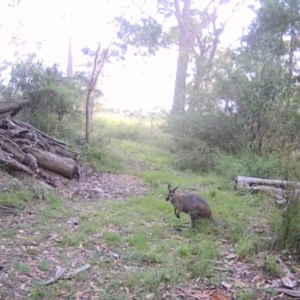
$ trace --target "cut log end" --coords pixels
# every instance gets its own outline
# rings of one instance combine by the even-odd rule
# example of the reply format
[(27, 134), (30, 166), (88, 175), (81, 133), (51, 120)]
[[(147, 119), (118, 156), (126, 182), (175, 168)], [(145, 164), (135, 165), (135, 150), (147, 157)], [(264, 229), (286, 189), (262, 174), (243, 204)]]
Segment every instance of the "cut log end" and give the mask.
[(32, 171), (36, 171), (38, 167), (37, 159), (31, 154), (30, 153), (26, 153), (25, 158), (24, 156), (24, 161), (23, 161), (25, 165), (29, 166)]

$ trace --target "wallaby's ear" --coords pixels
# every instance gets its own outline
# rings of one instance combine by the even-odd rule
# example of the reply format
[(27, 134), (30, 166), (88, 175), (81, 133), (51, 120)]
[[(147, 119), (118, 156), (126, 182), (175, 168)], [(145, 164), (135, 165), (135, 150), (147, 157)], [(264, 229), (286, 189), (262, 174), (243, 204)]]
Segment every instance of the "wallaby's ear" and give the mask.
[(174, 192), (179, 188), (177, 187), (173, 189), (173, 193)]
[(171, 186), (172, 185), (168, 184), (168, 191), (171, 191)]

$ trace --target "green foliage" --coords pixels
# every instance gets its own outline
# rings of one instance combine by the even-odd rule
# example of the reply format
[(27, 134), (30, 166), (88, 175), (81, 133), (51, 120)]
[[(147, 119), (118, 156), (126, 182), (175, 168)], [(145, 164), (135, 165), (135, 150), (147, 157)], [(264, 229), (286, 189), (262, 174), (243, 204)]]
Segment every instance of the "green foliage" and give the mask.
[(242, 290), (242, 291), (238, 293), (238, 299), (243, 300), (256, 300), (260, 298), (260, 294), (258, 290), (256, 289), (248, 289), (246, 290)]
[(300, 233), (299, 235), (300, 229), (300, 199), (297, 197), (292, 197), (292, 199), (287, 206), (285, 211), (283, 211), (282, 216), (282, 222), (277, 229), (279, 233), (279, 240), (281, 247), (289, 249), (289, 250), (298, 251), (300, 250)]
[(112, 152), (102, 145), (97, 144), (99, 145), (94, 144), (96, 145), (88, 145), (84, 148), (83, 148), (81, 152), (86, 160), (93, 166), (99, 170), (103, 172), (112, 172), (116, 173), (121, 171), (123, 168), (122, 164), (119, 158), (115, 156)]
[(270, 275), (274, 277), (281, 278), (284, 274), (283, 268), (277, 260), (276, 257), (272, 256), (268, 256), (265, 260), (265, 266), (267, 270), (270, 274)]
[(239, 259), (244, 259), (251, 255), (252, 254), (253, 246), (253, 239), (249, 237), (245, 236), (242, 236), (238, 241), (236, 245), (236, 252), (237, 254)]
[(233, 156), (224, 154), (220, 154), (216, 165), (214, 171), (218, 174), (222, 176), (231, 180), (234, 180), (238, 175), (243, 176), (248, 176), (266, 178), (285, 178), (286, 174), (285, 171), (285, 167), (282, 163), (282, 160), (277, 156), (270, 155), (262, 157), (247, 151), (238, 156)]
[[(158, 113), (153, 112), (146, 116), (141, 116), (139, 111), (129, 112), (123, 112), (126, 114), (122, 116), (122, 115), (115, 113), (111, 113), (103, 110), (100, 114), (95, 114), (93, 128), (95, 138), (101, 136), (104, 140), (109, 140), (113, 138), (121, 140), (145, 142), (143, 143), (148, 144), (155, 145), (162, 148), (168, 148), (170, 144), (170, 135), (162, 131), (161, 126), (164, 123), (159, 111)], [(98, 128), (101, 128), (100, 134)]]
[(132, 45), (136, 47), (146, 47), (148, 52), (144, 52), (143, 55), (149, 54), (154, 55), (158, 49), (159, 45), (159, 41), (161, 37), (162, 31), (162, 25), (158, 23), (155, 19), (150, 16), (147, 18), (141, 18), (138, 22), (132, 23), (122, 17), (117, 17), (115, 21), (119, 24), (119, 29), (117, 33), (118, 38), (122, 40), (126, 46), (126, 50), (128, 45)]
[[(261, 6), (257, 12), (257, 16), (249, 28), (249, 34), (243, 37), (241, 47), (236, 49), (219, 52), (214, 61), (209, 64), (208, 71), (205, 56), (195, 60), (195, 72), (193, 80), (188, 84), (186, 92), (188, 96), (189, 108), (178, 118), (173, 117), (169, 122), (168, 130), (176, 137), (177, 150), (183, 152), (182, 157), (191, 157), (191, 153), (197, 153), (199, 143), (203, 142), (214, 151), (216, 149), (226, 153), (240, 155), (245, 152), (249, 151), (262, 156), (267, 156), (271, 153), (276, 155), (281, 154), (283, 150), (300, 149), (300, 141), (298, 133), (300, 128), (299, 101), (299, 69), (297, 65), (298, 43), (295, 38), (300, 31), (299, 1), (261, 1)], [(168, 1), (163, 1), (165, 12), (171, 9)], [(184, 164), (189, 165), (190, 161)], [(204, 70), (204, 74), (200, 73)]]
[(217, 256), (217, 246), (215, 242), (211, 241), (208, 239), (209, 240), (202, 241), (200, 245), (198, 247), (194, 245), (192, 250), (192, 254), (190, 258), (187, 263), (187, 268), (190, 273), (191, 271), (192, 277), (198, 278), (196, 277), (207, 277), (211, 275), (213, 270), (213, 266), (212, 262), (214, 258), (215, 260)]
[(180, 170), (186, 170), (199, 171), (205, 172), (213, 170), (215, 166), (216, 162), (216, 155), (211, 147), (207, 146), (204, 142), (198, 142), (197, 147), (193, 147), (193, 149), (189, 150), (182, 150), (178, 151), (176, 156), (175, 167)]
[(56, 64), (51, 67), (47, 67), (41, 62), (36, 60), (34, 55), (29, 55), (26, 60), (21, 60), (11, 66), (11, 77), (3, 96), (5, 101), (12, 101), (28, 99), (31, 101), (31, 105), (22, 109), (18, 116), (22, 119), (29, 122), (43, 131), (51, 135), (59, 136), (61, 134), (66, 135), (72, 133), (72, 128), (64, 125), (70, 123), (70, 119), (75, 124), (79, 117), (73, 107), (80, 101), (80, 94), (74, 81), (63, 76)]

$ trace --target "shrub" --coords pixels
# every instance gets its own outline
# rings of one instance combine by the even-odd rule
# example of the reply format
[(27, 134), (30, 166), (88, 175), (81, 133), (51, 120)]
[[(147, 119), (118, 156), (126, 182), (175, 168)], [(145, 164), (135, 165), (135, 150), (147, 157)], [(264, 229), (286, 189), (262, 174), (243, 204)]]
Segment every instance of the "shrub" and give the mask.
[(206, 172), (214, 169), (216, 164), (217, 157), (214, 151), (208, 146), (204, 143), (199, 142), (197, 148), (184, 150), (179, 151), (176, 156), (175, 167), (180, 170), (185, 170), (189, 169), (193, 171), (199, 171)]
[(279, 234), (279, 240), (280, 246), (289, 250), (296, 251), (300, 251), (300, 198), (298, 197), (293, 199), (287, 206), (285, 210), (283, 211), (282, 216), (282, 222), (277, 230)]
[(121, 171), (123, 168), (121, 161), (121, 160), (105, 147), (100, 145), (93, 145), (89, 146), (86, 146), (82, 151), (83, 156), (85, 157), (88, 162), (96, 168), (103, 172), (113, 172), (113, 173)]
[(266, 178), (280, 178), (284, 179), (286, 176), (286, 169), (280, 157), (273, 155), (267, 155), (262, 157), (248, 151), (244, 151), (241, 155), (235, 157), (231, 155), (223, 154), (219, 154), (218, 159), (214, 171), (219, 175), (230, 180), (234, 180), (236, 176), (240, 175), (246, 176)]

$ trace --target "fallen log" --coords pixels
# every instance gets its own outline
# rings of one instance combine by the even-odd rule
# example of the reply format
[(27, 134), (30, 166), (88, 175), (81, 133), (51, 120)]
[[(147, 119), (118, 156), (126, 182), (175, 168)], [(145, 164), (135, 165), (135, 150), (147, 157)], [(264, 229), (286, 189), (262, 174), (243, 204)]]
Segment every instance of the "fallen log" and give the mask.
[(4, 107), (1, 107), (0, 110), (0, 114), (3, 114), (12, 111), (12, 115), (10, 116), (15, 116), (22, 108), (31, 104), (33, 102), (30, 100), (23, 100), (23, 101), (10, 104)]
[(18, 171), (24, 172), (31, 175), (35, 174), (28, 168), (28, 167), (21, 163), (20, 163), (16, 160), (5, 158), (4, 156), (0, 155), (0, 161), (1, 165), (5, 165), (10, 167)]
[(252, 193), (257, 193), (259, 192), (267, 195), (275, 199), (278, 206), (283, 206), (292, 201), (300, 195), (300, 187), (299, 189), (300, 184), (299, 182), (283, 180), (267, 179), (251, 177), (241, 176), (237, 176), (235, 180), (235, 185), (234, 187), (236, 191), (248, 191)]
[(27, 148), (23, 150), (25, 151), (24, 152), (32, 154), (37, 160), (38, 164), (38, 166), (45, 169), (53, 172), (60, 175), (64, 176), (65, 178), (72, 179), (74, 176), (74, 169), (76, 165), (76, 161), (70, 158), (64, 157), (60, 157), (52, 153), (47, 152), (32, 148)]
[(248, 187), (247, 189), (253, 192), (261, 192), (277, 199), (278, 200), (282, 200), (286, 198), (287, 194), (285, 190), (283, 189), (270, 186), (254, 186), (252, 187)]
[(62, 186), (62, 180), (54, 174), (60, 175), (68, 179), (78, 178), (78, 184), (82, 175), (82, 170), (78, 164), (78, 160), (80, 156), (78, 152), (73, 151), (68, 145), (49, 136), (27, 123), (4, 116), (0, 118), (0, 163), (12, 169), (18, 170), (26, 173), (42, 179), (55, 187)]
[(283, 180), (266, 179), (251, 177), (241, 176), (237, 176), (235, 180), (235, 188), (236, 190), (241, 189), (245, 189), (245, 188), (257, 185), (262, 185), (271, 186), (279, 188), (283, 188), (285, 189), (289, 187), (290, 186), (299, 186), (300, 188), (300, 183), (298, 182)]

